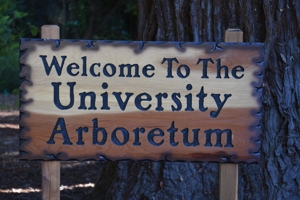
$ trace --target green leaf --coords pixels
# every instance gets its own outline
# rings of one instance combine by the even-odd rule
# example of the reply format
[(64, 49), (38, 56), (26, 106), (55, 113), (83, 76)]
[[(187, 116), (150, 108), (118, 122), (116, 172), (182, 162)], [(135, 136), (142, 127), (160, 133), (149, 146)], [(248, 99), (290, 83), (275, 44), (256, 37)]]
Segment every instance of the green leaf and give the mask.
[(36, 36), (39, 31), (39, 30), (36, 26), (29, 24), (30, 31), (32, 36)]
[(27, 14), (22, 12), (16, 11), (14, 11), (14, 18), (18, 19), (21, 18), (25, 17)]

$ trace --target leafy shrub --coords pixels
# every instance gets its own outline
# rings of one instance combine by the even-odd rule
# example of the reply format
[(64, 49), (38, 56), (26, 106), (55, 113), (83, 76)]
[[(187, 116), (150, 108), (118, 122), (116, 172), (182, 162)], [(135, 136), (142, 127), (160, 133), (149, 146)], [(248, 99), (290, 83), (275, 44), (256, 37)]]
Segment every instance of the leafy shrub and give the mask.
[[(21, 11), (18, 11), (17, 2), (14, 1), (0, 0), (0, 36), (1, 34), (0, 41), (0, 92), (6, 91), (11, 92), (15, 89), (19, 87), (19, 40), (23, 35), (25, 31), (29, 31), (33, 32), (37, 29), (33, 25), (27, 24), (22, 21), (27, 14)], [(24, 30), (24, 25), (26, 27)]]

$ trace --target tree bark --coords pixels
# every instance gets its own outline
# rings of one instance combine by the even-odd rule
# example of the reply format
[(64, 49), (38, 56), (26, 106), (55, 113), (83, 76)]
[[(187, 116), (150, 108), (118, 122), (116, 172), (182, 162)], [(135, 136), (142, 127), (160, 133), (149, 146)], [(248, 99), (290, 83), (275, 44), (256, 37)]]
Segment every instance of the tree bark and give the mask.
[(264, 1), (264, 10), (266, 18), (266, 27), (268, 31), (266, 36), (265, 49), (264, 93), (263, 102), (264, 103), (262, 120), (263, 124), (262, 131), (261, 160), (261, 164), (263, 179), (263, 199), (300, 199), (300, 175), (299, 171), (300, 163), (300, 139), (299, 135), (300, 121), (300, 111), (299, 107), (300, 99), (300, 81), (299, 38), (300, 13), (299, 15), (300, 2), (295, 0), (281, 1), (278, 0), (274, 2)]
[[(300, 147), (299, 133), (300, 123), (299, 117), (300, 111), (300, 74), (299, 43), (300, 3), (296, 0), (233, 0), (229, 1), (215, 0), (154, 0), (150, 1), (138, 0), (138, 40), (190, 41), (201, 42), (222, 42), (226, 28), (241, 28), (244, 33), (244, 42), (265, 42), (265, 52), (264, 61), (261, 65), (264, 77), (263, 86), (257, 89), (263, 89), (262, 101), (261, 138), (261, 164), (239, 164), (239, 199), (300, 199), (300, 175), (299, 171), (300, 163), (299, 151)], [(128, 161), (124, 162), (107, 162), (95, 187), (89, 198), (100, 199), (218, 199), (218, 164), (214, 163), (154, 162), (139, 162)]]

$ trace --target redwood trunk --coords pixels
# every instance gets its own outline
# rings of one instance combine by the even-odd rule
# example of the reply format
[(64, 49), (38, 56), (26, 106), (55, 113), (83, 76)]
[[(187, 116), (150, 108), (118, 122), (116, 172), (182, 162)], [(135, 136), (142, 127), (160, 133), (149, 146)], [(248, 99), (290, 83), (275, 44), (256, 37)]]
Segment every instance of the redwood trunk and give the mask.
[[(263, 1), (233, 0), (229, 1), (215, 0), (138, 0), (138, 40), (190, 41), (203, 42), (222, 42), (225, 30), (229, 28), (240, 28), (244, 33), (244, 42), (265, 42), (265, 57), (262, 65), (264, 78), (262, 103), (261, 162), (257, 164), (239, 164), (239, 199), (300, 199), (300, 193), (300, 159), (299, 155), (300, 149), (299, 131), (300, 125), (300, 73), (299, 42), (300, 4), (298, 0), (267, 0)], [(122, 161), (120, 162), (107, 162), (90, 197), (96, 199), (218, 199), (219, 184), (218, 163), (206, 163), (144, 162)]]

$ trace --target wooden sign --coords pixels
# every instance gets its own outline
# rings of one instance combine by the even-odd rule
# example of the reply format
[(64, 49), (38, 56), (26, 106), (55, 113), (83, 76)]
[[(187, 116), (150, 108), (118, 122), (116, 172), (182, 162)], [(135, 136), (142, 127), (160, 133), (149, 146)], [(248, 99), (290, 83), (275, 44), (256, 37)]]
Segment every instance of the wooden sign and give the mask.
[(239, 162), (257, 162), (259, 158), (260, 88), (261, 84), (262, 44), (228, 43), (135, 42), (121, 41), (60, 40), (38, 39), (22, 39), (20, 47), (21, 107), (20, 159), (65, 160), (75, 159), (80, 160), (92, 159), (99, 160), (107, 159), (114, 160), (130, 159), (135, 160), (149, 160)]

